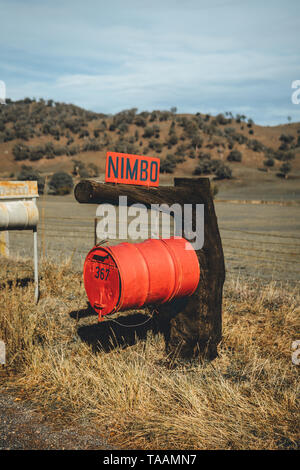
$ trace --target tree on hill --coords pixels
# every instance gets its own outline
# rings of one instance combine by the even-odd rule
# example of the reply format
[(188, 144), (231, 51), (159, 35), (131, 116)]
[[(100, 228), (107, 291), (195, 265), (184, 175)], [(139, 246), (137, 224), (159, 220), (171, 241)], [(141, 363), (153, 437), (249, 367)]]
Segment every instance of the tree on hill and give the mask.
[(288, 149), (293, 147), (293, 145), (292, 144), (295, 138), (292, 135), (288, 134), (280, 134), (282, 135), (278, 138), (281, 142), (280, 147), (279, 145), (279, 150), (283, 151), (287, 151)]
[(200, 160), (194, 171), (193, 175), (201, 175), (214, 174), (216, 179), (229, 179), (232, 177), (232, 173), (229, 167), (223, 163), (223, 161), (216, 159), (204, 159)]
[(203, 144), (203, 139), (199, 134), (195, 134), (191, 139), (191, 145), (195, 150), (196, 152)]
[(15, 160), (18, 161), (25, 160), (29, 158), (30, 150), (29, 152), (29, 147), (24, 144), (17, 144), (15, 145), (14, 146), (12, 152)]
[(273, 158), (270, 157), (268, 158), (267, 159), (263, 161), (264, 166), (268, 169), (267, 170), (275, 165), (273, 164), (275, 163)]
[(159, 128), (158, 126), (158, 131), (156, 126), (146, 126), (144, 130), (143, 138), (150, 138), (152, 137), (158, 132), (158, 136), (159, 134)]
[(280, 161), (287, 162), (295, 159), (295, 153), (292, 151), (278, 151), (274, 154), (276, 159)]
[(284, 162), (279, 169), (280, 173), (279, 172), (278, 176), (282, 176), (282, 174), (285, 178), (286, 179), (288, 178), (288, 174), (291, 170), (291, 164), (288, 162)]
[(263, 144), (259, 141), (256, 139), (252, 139), (247, 142), (248, 149), (249, 148), (256, 152), (262, 152), (265, 148)]
[(170, 148), (178, 143), (178, 139), (176, 133), (174, 132), (169, 135), (169, 137), (166, 142), (167, 147), (170, 149)]
[(38, 185), (38, 190), (39, 194), (43, 194), (44, 192), (45, 182), (45, 178), (41, 176), (39, 171), (34, 169), (33, 168), (32, 166), (22, 165), (21, 167), (21, 171), (17, 174), (17, 178), (16, 179), (20, 181), (37, 181)]
[(136, 117), (134, 122), (136, 126), (142, 127), (146, 127), (147, 123), (146, 119), (140, 116), (138, 116)]
[(176, 167), (176, 159), (173, 155), (169, 154), (168, 154), (166, 158), (160, 161), (160, 172), (163, 173), (173, 173)]
[(236, 121), (236, 123), (240, 123), (241, 121), (245, 121), (246, 117), (245, 115), (237, 114), (235, 119)]
[(221, 112), (220, 114), (218, 114), (215, 118), (215, 122), (220, 125), (224, 125), (229, 124), (227, 123), (231, 120), (226, 118), (225, 117)]
[(223, 164), (218, 167), (215, 173), (215, 179), (221, 180), (222, 179), (231, 179), (232, 177), (232, 172), (230, 168), (226, 165)]
[(228, 161), (235, 162), (241, 162), (242, 158), (242, 153), (240, 151), (236, 150), (231, 150), (227, 158)]
[(293, 136), (289, 134), (281, 134), (279, 138), (280, 141), (283, 142), (290, 143), (294, 140), (294, 136)]
[(72, 176), (65, 172), (58, 172), (53, 174), (49, 182), (49, 194), (58, 195), (64, 195), (68, 194), (72, 191), (73, 185), (73, 181)]

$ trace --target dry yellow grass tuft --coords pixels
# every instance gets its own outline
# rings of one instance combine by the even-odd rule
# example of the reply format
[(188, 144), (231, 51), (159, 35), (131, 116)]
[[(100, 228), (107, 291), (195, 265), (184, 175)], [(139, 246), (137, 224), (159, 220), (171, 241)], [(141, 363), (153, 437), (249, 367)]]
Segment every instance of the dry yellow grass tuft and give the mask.
[(223, 339), (219, 349), (219, 357), (211, 363), (184, 363), (179, 361), (170, 365), (166, 357), (162, 337), (149, 331), (146, 340), (138, 339), (129, 347), (116, 346), (121, 328), (111, 332), (111, 348), (96, 351), (92, 344), (83, 340), (77, 332), (80, 327), (98, 332), (98, 340), (104, 330), (96, 325), (97, 317), (85, 317), (81, 314), (86, 305), (86, 298), (80, 273), (73, 273), (67, 261), (58, 266), (44, 261), (41, 267), (41, 299), (37, 307), (33, 301), (34, 286), (30, 283), (21, 286), (20, 279), (29, 276), (24, 265), (18, 264), (14, 266), (1, 260), (1, 276), (13, 282), (0, 281), (0, 338), (6, 342), (8, 355), (6, 384), (17, 388), (47, 412), (63, 415), (67, 420), (82, 423), (89, 421), (95, 426), (95, 431), (117, 446), (129, 449), (296, 449), (299, 445), (299, 411), (297, 400), (299, 368), (291, 362), (291, 342), (299, 338), (299, 291), (287, 286), (235, 279), (227, 280), (225, 285)]

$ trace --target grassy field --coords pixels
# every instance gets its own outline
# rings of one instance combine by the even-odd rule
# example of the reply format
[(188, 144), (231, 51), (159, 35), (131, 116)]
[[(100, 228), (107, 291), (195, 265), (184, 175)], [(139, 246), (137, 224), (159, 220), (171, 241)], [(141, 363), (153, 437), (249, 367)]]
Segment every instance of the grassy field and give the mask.
[[(223, 310), (223, 339), (219, 349), (219, 357), (211, 363), (169, 361), (165, 354), (163, 339), (152, 332), (152, 320), (140, 327), (130, 328), (122, 327), (112, 319), (97, 325), (97, 318), (86, 310), (86, 301), (81, 275), (73, 272), (67, 263), (59, 266), (46, 261), (42, 263), (41, 279), (41, 299), (37, 307), (33, 302), (33, 286), (25, 280), (32, 275), (27, 265), (2, 261), (1, 274), (6, 281), (1, 284), (0, 308), (1, 312), (0, 326), (1, 336), (7, 344), (8, 356), (6, 386), (13, 389), (20, 400), (28, 399), (45, 414), (64, 423), (93, 424), (96, 433), (118, 447), (130, 449), (296, 449), (299, 445), (299, 408), (296, 400), (299, 389), (299, 370), (291, 361), (291, 342), (296, 338), (299, 325), (299, 290), (285, 283), (279, 286), (272, 282), (264, 283), (253, 279), (248, 281), (231, 278), (226, 281)], [(147, 313), (133, 312), (129, 316), (119, 315), (118, 322), (127, 325), (144, 322)], [(131, 345), (122, 349), (122, 343)]]
[[(298, 205), (262, 204), (219, 202), (215, 204), (225, 254), (226, 270), (223, 309), (223, 337), (218, 358), (211, 363), (169, 361), (164, 349), (163, 337), (154, 333), (150, 311), (133, 311), (128, 314), (116, 314), (98, 325), (96, 316), (87, 309), (87, 300), (82, 281), (82, 266), (86, 253), (93, 244), (94, 219), (96, 206), (77, 204), (72, 197), (46, 197), (39, 200), (41, 219), (39, 227), (41, 294), (39, 305), (35, 305), (30, 254), (32, 242), (30, 233), (10, 233), (12, 258), (1, 260), (0, 283), (0, 338), (7, 343), (8, 359), (1, 382), (21, 400), (29, 400), (46, 415), (63, 423), (92, 424), (96, 432), (118, 448), (139, 449), (299, 449), (299, 367), (292, 363), (291, 343), (300, 337), (299, 320), (299, 262), (300, 246)], [(127, 327), (147, 321), (143, 326)]]

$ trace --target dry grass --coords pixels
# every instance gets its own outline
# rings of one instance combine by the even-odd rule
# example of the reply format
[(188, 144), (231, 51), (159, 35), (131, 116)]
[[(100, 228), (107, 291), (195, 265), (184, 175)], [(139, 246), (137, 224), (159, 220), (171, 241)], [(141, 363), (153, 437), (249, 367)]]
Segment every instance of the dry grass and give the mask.
[[(21, 397), (28, 397), (47, 412), (81, 423), (89, 421), (95, 426), (95, 430), (117, 446), (129, 449), (264, 449), (297, 448), (299, 444), (299, 432), (297, 394), (299, 368), (291, 362), (291, 344), (299, 335), (299, 291), (257, 281), (227, 280), (225, 286), (223, 340), (219, 350), (219, 357), (211, 363), (183, 363), (179, 361), (170, 368), (166, 357), (162, 338), (149, 332), (146, 341), (137, 340), (136, 344), (126, 348), (115, 347), (109, 353), (102, 351), (96, 352), (78, 336), (78, 326), (96, 323), (96, 318), (72, 318), (68, 313), (85, 308), (86, 298), (80, 274), (72, 272), (67, 261), (58, 266), (44, 262), (42, 266), (41, 299), (37, 307), (33, 302), (34, 285), (18, 286), (16, 282), (0, 284), (0, 338), (7, 343), (8, 359), (6, 369), (9, 374), (6, 378), (7, 385), (17, 387)], [(1, 260), (1, 275), (5, 280), (26, 276), (26, 268), (20, 264), (13, 267)]]

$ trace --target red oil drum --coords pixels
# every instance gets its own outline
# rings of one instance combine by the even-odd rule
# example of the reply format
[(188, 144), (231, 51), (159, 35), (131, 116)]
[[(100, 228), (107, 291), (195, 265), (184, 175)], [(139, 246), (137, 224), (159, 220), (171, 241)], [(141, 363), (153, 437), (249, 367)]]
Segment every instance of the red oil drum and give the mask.
[(111, 247), (96, 246), (88, 253), (84, 265), (84, 285), (90, 304), (99, 315), (99, 320), (105, 315), (116, 312), (141, 307), (148, 304), (161, 304), (176, 298), (192, 295), (198, 286), (200, 275), (199, 262), (195, 251), (187, 240), (173, 237), (169, 239), (150, 239), (138, 244), (124, 243)]

